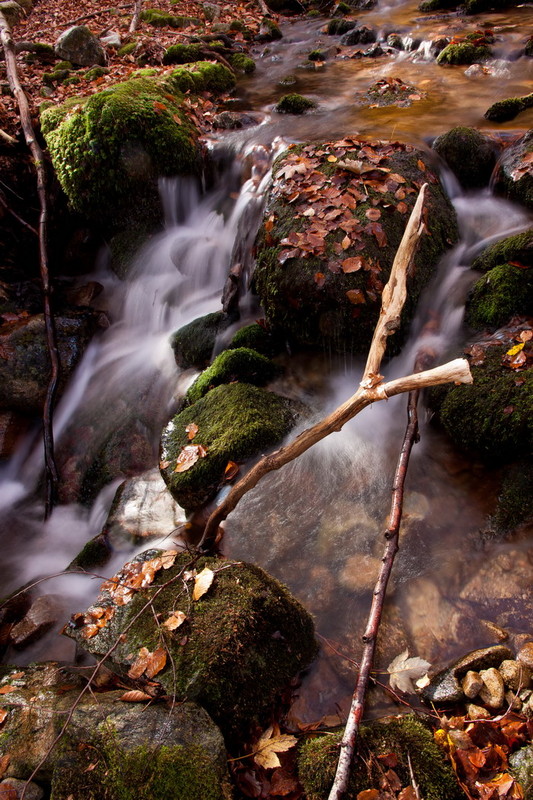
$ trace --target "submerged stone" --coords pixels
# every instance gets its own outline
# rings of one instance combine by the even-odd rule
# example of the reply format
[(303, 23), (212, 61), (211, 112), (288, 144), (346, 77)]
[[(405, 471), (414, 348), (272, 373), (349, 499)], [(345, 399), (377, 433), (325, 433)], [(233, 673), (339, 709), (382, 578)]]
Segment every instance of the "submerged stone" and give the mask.
[[(187, 698), (202, 705), (230, 738), (249, 729), (271, 706), (277, 695), (299, 671), (309, 664), (316, 652), (312, 619), (287, 589), (258, 567), (249, 564), (214, 558), (201, 558), (174, 551), (149, 550), (124, 566), (115, 578), (105, 583), (95, 604), (82, 615), (76, 615), (66, 633), (97, 658), (108, 654), (112, 643), (117, 645), (106, 659), (113, 669), (136, 680), (145, 674), (162, 686), (165, 693), (179, 702)], [(212, 572), (212, 580), (206, 592), (197, 598), (195, 577), (206, 568)], [(155, 654), (153, 663), (142, 661), (146, 653)], [(94, 627), (99, 618), (104, 624)]]
[[(161, 447), (161, 472), (169, 490), (177, 502), (188, 511), (202, 506), (213, 496), (224, 483), (226, 467), (230, 461), (241, 462), (258, 455), (282, 440), (294, 426), (302, 409), (300, 404), (260, 388), (242, 383), (217, 386), (205, 396), (175, 416), (163, 432)], [(192, 458), (196, 452), (198, 459), (183, 471), (176, 471), (187, 446)], [(191, 424), (197, 425), (198, 429), (193, 441), (189, 440), (186, 427)]]
[(489, 138), (474, 128), (458, 126), (437, 137), (433, 143), (433, 148), (445, 162), (465, 188), (475, 188), (484, 186), (488, 184), (496, 162), (496, 148)]
[(478, 672), (499, 666), (504, 660), (513, 658), (513, 653), (509, 648), (503, 645), (493, 645), (493, 646), (472, 651), (459, 659), (449, 666), (432, 677), (429, 685), (420, 691), (422, 698), (429, 703), (454, 703), (462, 701), (465, 697), (462, 686), (462, 680), (468, 673), (473, 671)]

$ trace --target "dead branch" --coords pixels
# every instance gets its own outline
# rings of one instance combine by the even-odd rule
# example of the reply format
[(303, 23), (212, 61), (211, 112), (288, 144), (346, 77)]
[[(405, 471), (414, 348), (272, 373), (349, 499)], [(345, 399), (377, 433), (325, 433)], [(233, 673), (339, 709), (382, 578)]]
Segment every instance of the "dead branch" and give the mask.
[(71, 26), (83, 21), (99, 16), (107, 14), (114, 9), (126, 9), (132, 7), (133, 3), (124, 3), (117, 6), (99, 10), (94, 12), (83, 15), (67, 23), (65, 23), (66, 27)]
[(16, 62), (15, 48), (10, 29), (4, 14), (0, 11), (0, 39), (3, 47), (9, 84), (18, 105), (22, 128), (26, 142), (34, 160), (40, 209), (39, 224), (39, 256), (46, 334), (51, 367), (51, 372), (46, 394), (43, 412), (43, 434), (46, 480), (45, 514), (48, 518), (54, 503), (58, 481), (57, 467), (55, 462), (52, 420), (55, 395), (58, 383), (60, 366), (54, 322), (51, 307), (51, 293), (49, 279), (47, 244), (47, 229), (48, 213), (46, 193), (46, 178), (43, 152), (38, 142), (32, 125), (29, 104), (19, 80)]
[(363, 378), (356, 392), (332, 413), (301, 433), (289, 444), (260, 459), (244, 477), (236, 483), (222, 502), (210, 515), (198, 547), (208, 549), (215, 539), (219, 524), (229, 515), (243, 496), (254, 487), (264, 475), (283, 466), (298, 457), (316, 443), (335, 431), (340, 431), (345, 424), (371, 403), (409, 391), (448, 382), (471, 383), (472, 379), (468, 363), (465, 359), (457, 359), (444, 365), (384, 383), (379, 371), (388, 337), (397, 329), (406, 296), (406, 275), (413, 259), (422, 230), (422, 212), (427, 184), (424, 184), (415, 204), (393, 263), (388, 283), (383, 290), (381, 311), (371, 344)]
[(15, 145), (18, 141), (0, 128), (0, 139), (1, 139), (7, 144), (11, 146)]
[(131, 22), (129, 28), (129, 33), (134, 33), (137, 29), (140, 19), (142, 4), (142, 0), (135, 0), (134, 7), (134, 11)]
[(267, 16), (271, 16), (272, 12), (271, 11), (266, 4), (267, 3), (263, 0), (257, 0), (257, 3), (263, 15)]
[[(388, 527), (384, 533), (386, 544), (377, 581), (374, 588), (371, 607), (365, 631), (362, 639), (364, 646), (358, 676), (344, 733), (340, 746), (340, 752), (335, 776), (328, 800), (339, 800), (347, 790), (353, 756), (360, 724), (362, 718), (367, 689), (374, 658), (377, 637), (382, 615), (386, 591), (395, 556), (399, 548), (399, 533), (402, 515), (405, 479), (411, 451), (413, 446), (418, 440), (418, 424), (417, 407), (419, 392), (418, 388), (409, 392), (408, 405), (408, 421), (393, 483), (391, 508)], [(422, 357), (418, 357), (415, 364), (415, 370), (422, 368)]]
[(39, 234), (37, 230), (23, 219), (15, 212), (8, 206), (4, 193), (0, 189), (0, 206), (23, 226), (33, 233), (34, 235), (39, 236)]

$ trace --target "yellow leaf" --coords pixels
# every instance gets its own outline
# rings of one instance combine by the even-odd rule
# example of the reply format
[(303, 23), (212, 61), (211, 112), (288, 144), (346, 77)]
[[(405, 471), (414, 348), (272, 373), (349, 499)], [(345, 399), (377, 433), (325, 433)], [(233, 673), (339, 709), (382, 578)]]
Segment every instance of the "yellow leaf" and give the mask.
[(255, 763), (266, 769), (272, 769), (281, 766), (277, 753), (286, 751), (293, 747), (297, 742), (296, 737), (286, 734), (282, 734), (277, 736), (273, 736), (273, 728), (271, 725), (262, 735), (259, 740), (254, 758)]
[(327, 159), (327, 161), (333, 163), (338, 161), (337, 157), (333, 155), (329, 155)]
[(181, 626), (186, 619), (186, 615), (181, 611), (177, 611), (172, 614), (169, 617), (163, 624), (168, 630), (172, 631), (176, 629)]
[(195, 577), (195, 583), (193, 591), (193, 600), (197, 600), (203, 596), (208, 590), (213, 582), (214, 572), (206, 567)]
[(524, 348), (525, 342), (520, 343), (514, 346), (509, 350), (507, 351), (507, 355), (512, 356), (516, 355), (518, 353)]

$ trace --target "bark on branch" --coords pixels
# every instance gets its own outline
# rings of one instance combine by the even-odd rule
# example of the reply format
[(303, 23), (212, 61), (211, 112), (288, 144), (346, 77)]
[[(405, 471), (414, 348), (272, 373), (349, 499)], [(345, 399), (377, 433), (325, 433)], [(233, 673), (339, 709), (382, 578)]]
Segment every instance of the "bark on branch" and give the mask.
[(47, 229), (48, 213), (46, 193), (46, 178), (43, 152), (38, 142), (32, 125), (29, 105), (18, 76), (15, 47), (10, 28), (4, 15), (0, 11), (0, 40), (4, 51), (8, 81), (18, 106), (22, 128), (27, 145), (33, 157), (36, 173), (40, 211), (38, 232), (39, 238), (39, 250), (40, 272), (43, 297), (45, 327), (51, 367), (51, 373), (46, 395), (43, 413), (43, 433), (46, 479), (46, 491), (45, 514), (49, 515), (55, 500), (58, 478), (57, 468), (55, 464), (52, 419), (54, 402), (59, 376), (59, 360), (54, 322), (51, 309), (51, 293), (49, 279), (47, 247)]
[(142, 4), (142, 0), (135, 0), (134, 8), (134, 12), (132, 18), (129, 28), (129, 33), (133, 33), (137, 30), (139, 23), (141, 14)]
[(465, 359), (458, 359), (436, 368), (423, 371), (385, 383), (379, 372), (388, 337), (397, 329), (406, 296), (406, 276), (413, 260), (422, 230), (422, 214), (427, 184), (423, 184), (413, 209), (392, 266), (389, 280), (382, 293), (382, 306), (369, 351), (363, 378), (356, 392), (332, 413), (310, 428), (306, 429), (287, 445), (261, 459), (241, 480), (236, 483), (222, 502), (210, 515), (198, 547), (208, 549), (215, 542), (218, 526), (228, 516), (243, 496), (254, 487), (264, 475), (283, 466), (298, 457), (316, 443), (335, 431), (340, 431), (344, 424), (374, 402), (417, 389), (449, 382), (472, 383), (472, 378), (468, 363)]

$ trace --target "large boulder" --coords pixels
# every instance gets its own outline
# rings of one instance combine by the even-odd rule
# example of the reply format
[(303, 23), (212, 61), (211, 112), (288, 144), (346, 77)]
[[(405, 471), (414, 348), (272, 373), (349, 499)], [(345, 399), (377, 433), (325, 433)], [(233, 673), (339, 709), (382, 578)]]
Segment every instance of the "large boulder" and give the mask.
[(446, 163), (465, 188), (475, 188), (488, 185), (491, 175), (496, 163), (496, 147), (490, 139), (475, 128), (458, 126), (438, 137), (433, 143), (433, 148)]
[(529, 208), (533, 208), (533, 130), (529, 130), (526, 134), (504, 151), (499, 163), (499, 171), (497, 186), (507, 194), (507, 196)]
[[(201, 507), (214, 495), (227, 479), (226, 470), (230, 462), (237, 463), (258, 455), (282, 440), (294, 426), (302, 409), (300, 404), (258, 387), (245, 383), (232, 383), (215, 387), (199, 400), (176, 415), (169, 423), (163, 433), (161, 445), (161, 473), (171, 493), (177, 502), (188, 511)], [(196, 432), (191, 434), (191, 426), (195, 426)]]
[(59, 58), (77, 65), (82, 66), (104, 65), (106, 62), (106, 54), (104, 48), (96, 36), (95, 37), (85, 25), (71, 27), (62, 33), (55, 43), (54, 47), (56, 54)]
[(246, 729), (268, 710), (277, 695), (299, 671), (310, 663), (316, 652), (312, 619), (284, 587), (255, 565), (212, 558), (196, 558), (187, 553), (179, 555), (174, 551), (148, 550), (130, 562), (113, 578), (105, 582), (95, 603), (83, 614), (76, 614), (65, 632), (97, 658), (105, 657), (112, 669), (136, 681), (156, 680), (165, 693), (179, 702), (187, 698), (201, 704), (229, 737)]
[(393, 260), (421, 185), (428, 181), (429, 189), (424, 217), (426, 227), (408, 279), (408, 295), (402, 317), (404, 331), (412, 316), (420, 293), (433, 273), (441, 255), (457, 238), (455, 213), (430, 166), (427, 154), (408, 145), (399, 143), (368, 142), (348, 138), (338, 142), (293, 146), (278, 159), (274, 166), (274, 180), (258, 241), (258, 254), (254, 282), (270, 324), (300, 344), (320, 345), (340, 351), (366, 351), (379, 314), (382, 289), (389, 276)]

